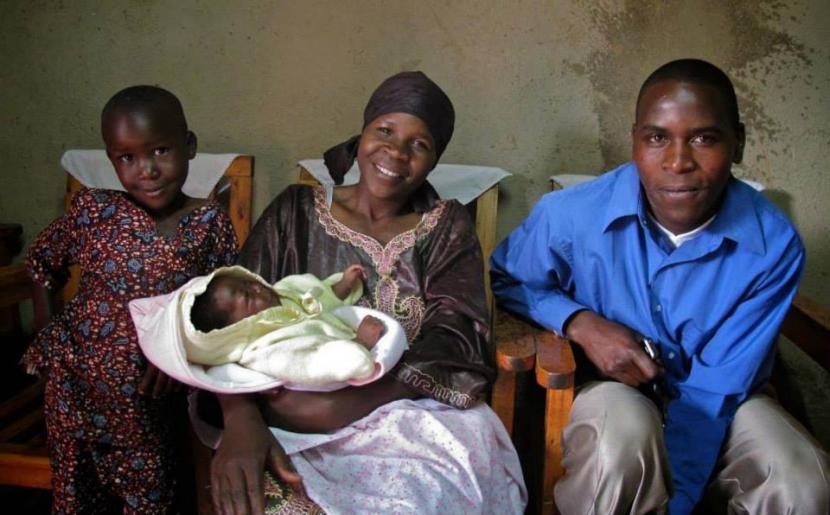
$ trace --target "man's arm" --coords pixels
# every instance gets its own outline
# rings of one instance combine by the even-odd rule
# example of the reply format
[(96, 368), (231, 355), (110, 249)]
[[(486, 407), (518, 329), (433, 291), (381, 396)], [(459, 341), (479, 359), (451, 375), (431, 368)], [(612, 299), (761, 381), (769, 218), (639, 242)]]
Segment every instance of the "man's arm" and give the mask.
[(572, 227), (566, 214), (556, 208), (556, 198), (548, 195), (538, 202), (530, 216), (497, 247), (491, 259), (491, 273), (493, 290), (501, 305), (523, 315), (579, 344), (604, 376), (634, 386), (651, 379), (658, 373), (658, 368), (641, 349), (634, 334), (629, 328), (604, 318), (573, 299), (574, 284), (572, 275), (573, 251)]

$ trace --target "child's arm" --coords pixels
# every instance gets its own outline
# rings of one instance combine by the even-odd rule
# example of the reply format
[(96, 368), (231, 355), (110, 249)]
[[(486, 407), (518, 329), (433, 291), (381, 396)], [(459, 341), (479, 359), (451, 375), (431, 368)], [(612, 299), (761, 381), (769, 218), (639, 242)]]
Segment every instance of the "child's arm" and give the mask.
[(358, 264), (352, 264), (344, 270), (342, 279), (332, 287), (335, 294), (339, 299), (344, 300), (359, 282), (367, 280), (368, 276), (364, 268)]
[(356, 330), (356, 341), (368, 349), (372, 349), (375, 345), (386, 332), (386, 327), (384, 323), (376, 317), (367, 314), (360, 322)]

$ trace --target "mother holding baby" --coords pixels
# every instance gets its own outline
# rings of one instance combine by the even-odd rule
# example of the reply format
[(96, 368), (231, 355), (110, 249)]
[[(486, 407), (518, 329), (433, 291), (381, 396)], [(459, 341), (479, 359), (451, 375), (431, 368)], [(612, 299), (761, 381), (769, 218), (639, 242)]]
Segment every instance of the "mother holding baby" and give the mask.
[(495, 376), (489, 339), (482, 256), (471, 219), (461, 203), (441, 199), (426, 180), (452, 136), (455, 110), (446, 94), (422, 72), (403, 72), (386, 79), (373, 94), (365, 109), (362, 133), (325, 152), (325, 163), (337, 185), (357, 158), (361, 178), (356, 185), (335, 187), (329, 203), (323, 187), (291, 185), (268, 206), (246, 242), (238, 263), (272, 282), (292, 273), (311, 273), (322, 278), (358, 262), (369, 273), (361, 303), (394, 316), (405, 328), (410, 346), (395, 369), (375, 383), (324, 393), (278, 389), (261, 394), (220, 396), (225, 431), (211, 465), (211, 487), (215, 510), (220, 513), (262, 513), (267, 503), (269, 512), (406, 513), (522, 513), (526, 496), (518, 460), (510, 440), (495, 414), (481, 401)]

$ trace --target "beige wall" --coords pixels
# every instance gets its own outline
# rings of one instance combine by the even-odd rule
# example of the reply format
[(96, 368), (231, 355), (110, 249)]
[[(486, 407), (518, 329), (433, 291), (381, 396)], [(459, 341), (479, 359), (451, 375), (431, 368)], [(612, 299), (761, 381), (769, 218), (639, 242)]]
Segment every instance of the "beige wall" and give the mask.
[(551, 2), (393, 1), (88, 1), (5, 0), (0, 3), (0, 147), (3, 180), (0, 189), (0, 221), (21, 221), (28, 239), (60, 212), (64, 178), (57, 162), (64, 149), (99, 147), (98, 112), (108, 97), (123, 86), (139, 83), (157, 83), (179, 94), (203, 152), (246, 152), (256, 155), (255, 212), (295, 177), (294, 163), (301, 158), (319, 156), (322, 150), (359, 130), (363, 105), (378, 81), (402, 69), (422, 69), (445, 88), (457, 107), (456, 134), (446, 153), (444, 162), (494, 164), (516, 174), (504, 184), (499, 231), (502, 236), (518, 223), (546, 187), (552, 173), (596, 173), (628, 158), (628, 133), (636, 90), (647, 73), (670, 58), (700, 56), (722, 66), (735, 80), (749, 137), (746, 159), (735, 173), (767, 183), (772, 197), (796, 222), (808, 247), (808, 265), (803, 291), (830, 306), (830, 242), (828, 235), (830, 179), (823, 166), (830, 141), (830, 45), (826, 33), (830, 4), (826, 0), (724, 1), (555, 1)]

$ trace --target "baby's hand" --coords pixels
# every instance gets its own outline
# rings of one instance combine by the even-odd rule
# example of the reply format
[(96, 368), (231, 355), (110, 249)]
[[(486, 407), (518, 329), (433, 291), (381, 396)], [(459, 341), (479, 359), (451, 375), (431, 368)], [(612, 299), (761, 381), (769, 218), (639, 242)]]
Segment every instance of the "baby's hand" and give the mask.
[(367, 348), (371, 350), (382, 336), (385, 334), (386, 328), (384, 323), (376, 317), (367, 314), (361, 321), (357, 328), (357, 333), (356, 340)]
[(148, 363), (148, 367), (143, 376), (139, 388), (139, 392), (143, 395), (157, 399), (174, 391), (181, 391), (182, 385), (164, 373), (151, 363)]
[(352, 264), (344, 270), (342, 279), (338, 283), (334, 285), (333, 289), (337, 297), (342, 300), (345, 299), (358, 283), (367, 279), (368, 279), (368, 275), (362, 265), (358, 264)]

